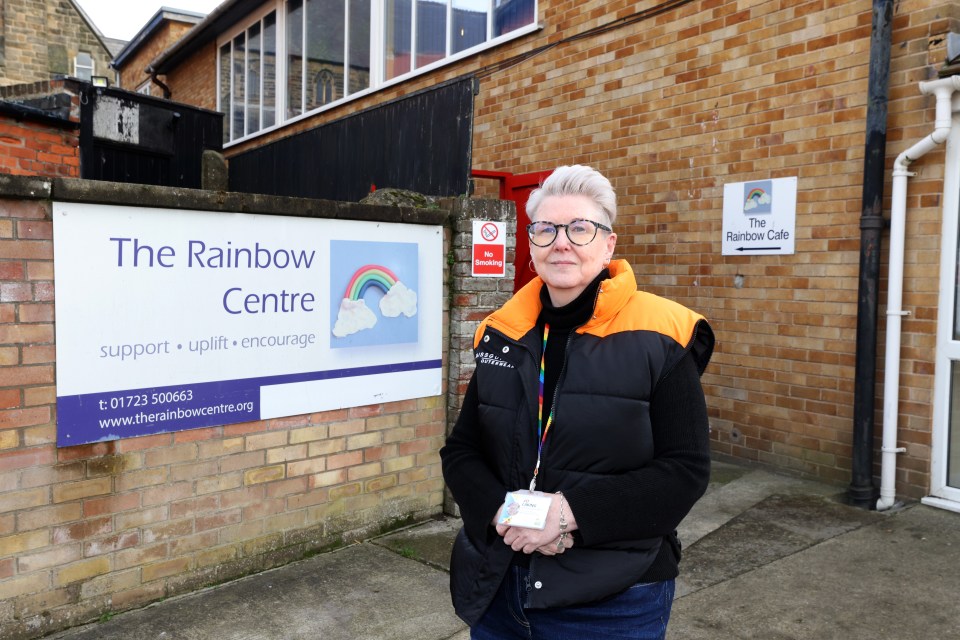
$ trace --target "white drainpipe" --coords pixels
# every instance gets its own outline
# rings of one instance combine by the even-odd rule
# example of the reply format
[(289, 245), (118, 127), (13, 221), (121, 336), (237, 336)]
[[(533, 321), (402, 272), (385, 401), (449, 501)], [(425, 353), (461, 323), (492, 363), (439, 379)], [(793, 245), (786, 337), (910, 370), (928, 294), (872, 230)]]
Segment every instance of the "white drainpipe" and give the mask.
[(880, 496), (877, 503), (877, 511), (887, 510), (895, 505), (896, 455), (907, 450), (897, 446), (897, 430), (901, 334), (901, 319), (910, 312), (902, 310), (903, 269), (907, 188), (907, 179), (915, 174), (907, 170), (909, 165), (946, 141), (952, 125), (952, 94), (960, 88), (960, 75), (922, 83), (918, 86), (923, 94), (936, 96), (936, 119), (934, 131), (898, 156), (894, 162), (891, 209), (885, 364), (883, 403), (883, 422)]

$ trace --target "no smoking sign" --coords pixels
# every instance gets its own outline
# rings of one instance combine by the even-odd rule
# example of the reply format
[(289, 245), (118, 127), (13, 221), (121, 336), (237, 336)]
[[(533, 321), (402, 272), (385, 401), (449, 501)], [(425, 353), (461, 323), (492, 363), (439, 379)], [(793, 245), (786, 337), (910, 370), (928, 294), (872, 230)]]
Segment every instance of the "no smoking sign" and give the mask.
[(506, 235), (504, 223), (478, 220), (473, 220), (472, 275), (482, 277), (505, 277), (505, 244)]

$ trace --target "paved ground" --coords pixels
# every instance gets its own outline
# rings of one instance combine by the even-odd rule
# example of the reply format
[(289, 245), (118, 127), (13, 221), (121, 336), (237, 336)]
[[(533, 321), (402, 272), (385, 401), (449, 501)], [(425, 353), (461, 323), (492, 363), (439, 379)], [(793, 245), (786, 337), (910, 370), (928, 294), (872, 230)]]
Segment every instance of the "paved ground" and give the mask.
[[(668, 640), (785, 639), (943, 640), (960, 636), (960, 514), (913, 504), (884, 515), (842, 505), (843, 489), (723, 463), (715, 463), (711, 489), (682, 525), (680, 536), (685, 548)], [(284, 567), (117, 616), (108, 621), (52, 635), (56, 640), (342, 640), (467, 640), (470, 633), (450, 608), (446, 564), (458, 521), (444, 518)]]

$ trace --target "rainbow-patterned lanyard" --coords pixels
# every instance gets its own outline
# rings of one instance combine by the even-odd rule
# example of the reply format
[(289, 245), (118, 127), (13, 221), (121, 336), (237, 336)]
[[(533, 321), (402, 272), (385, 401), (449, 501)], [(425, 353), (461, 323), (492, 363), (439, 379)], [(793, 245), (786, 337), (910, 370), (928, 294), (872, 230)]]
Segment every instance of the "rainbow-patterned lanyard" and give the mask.
[(541, 461), (542, 449), (551, 425), (553, 421), (554, 411), (556, 402), (554, 402), (545, 424), (543, 420), (544, 389), (545, 379), (545, 355), (549, 330), (549, 324), (545, 323), (543, 337), (543, 344), (539, 377), (539, 398), (538, 421), (538, 438), (539, 442), (538, 449), (537, 460), (532, 479), (529, 488), (531, 492), (535, 490), (537, 477)]

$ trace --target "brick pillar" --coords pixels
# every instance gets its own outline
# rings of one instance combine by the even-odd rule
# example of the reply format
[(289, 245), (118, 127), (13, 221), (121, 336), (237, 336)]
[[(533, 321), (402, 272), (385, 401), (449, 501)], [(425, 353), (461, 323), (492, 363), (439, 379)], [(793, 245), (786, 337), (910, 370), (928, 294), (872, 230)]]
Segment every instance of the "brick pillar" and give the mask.
[[(447, 413), (447, 430), (448, 434), (458, 416), (462, 399), (474, 369), (473, 348), (474, 333), (480, 321), (510, 298), (513, 292), (516, 225), (516, 210), (513, 201), (462, 198), (449, 202), (452, 236), (451, 243), (449, 333)], [(504, 278), (471, 277), (472, 243), (472, 224), (474, 220), (506, 222), (507, 235), (506, 258), (508, 264)], [(448, 514), (459, 515), (457, 507), (448, 491), (445, 496), (444, 509)]]

